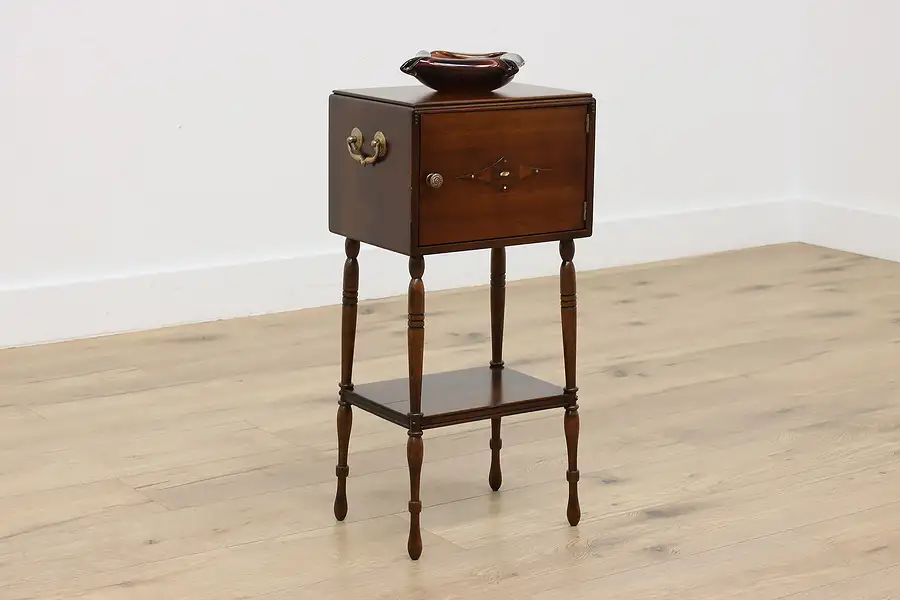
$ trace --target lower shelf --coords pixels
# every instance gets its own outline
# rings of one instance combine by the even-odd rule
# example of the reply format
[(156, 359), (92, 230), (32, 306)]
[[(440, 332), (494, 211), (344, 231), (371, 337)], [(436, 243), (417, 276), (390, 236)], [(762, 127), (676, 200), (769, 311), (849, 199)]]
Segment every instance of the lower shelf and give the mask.
[[(571, 400), (561, 387), (508, 368), (492, 369), (486, 366), (455, 371), (424, 375), (422, 389), (422, 429), (426, 429), (486, 419), (567, 406)], [(409, 426), (409, 384), (407, 378), (359, 385), (344, 395), (348, 402), (361, 409), (404, 427)]]

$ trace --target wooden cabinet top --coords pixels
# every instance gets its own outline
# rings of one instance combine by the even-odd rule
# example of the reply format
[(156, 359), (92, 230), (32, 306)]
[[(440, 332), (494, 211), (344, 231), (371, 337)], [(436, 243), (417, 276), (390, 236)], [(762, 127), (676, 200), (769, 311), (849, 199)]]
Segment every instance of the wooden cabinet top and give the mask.
[(482, 93), (439, 93), (421, 85), (335, 90), (333, 94), (410, 107), (418, 109), (460, 107), (513, 102), (542, 103), (553, 102), (585, 103), (591, 101), (592, 95), (588, 93), (512, 82), (494, 92)]

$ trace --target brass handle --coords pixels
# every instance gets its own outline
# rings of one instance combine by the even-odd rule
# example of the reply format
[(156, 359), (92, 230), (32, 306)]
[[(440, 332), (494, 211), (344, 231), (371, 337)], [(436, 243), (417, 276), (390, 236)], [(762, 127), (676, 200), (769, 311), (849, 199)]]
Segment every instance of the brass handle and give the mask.
[(426, 183), (431, 187), (436, 189), (441, 187), (444, 180), (442, 175), (438, 173), (430, 173), (426, 178)]
[(376, 131), (373, 137), (371, 144), (373, 148), (373, 154), (365, 157), (362, 153), (363, 136), (359, 128), (354, 127), (350, 135), (347, 139), (347, 145), (350, 155), (363, 166), (374, 163), (386, 154), (387, 141), (384, 135), (381, 131)]

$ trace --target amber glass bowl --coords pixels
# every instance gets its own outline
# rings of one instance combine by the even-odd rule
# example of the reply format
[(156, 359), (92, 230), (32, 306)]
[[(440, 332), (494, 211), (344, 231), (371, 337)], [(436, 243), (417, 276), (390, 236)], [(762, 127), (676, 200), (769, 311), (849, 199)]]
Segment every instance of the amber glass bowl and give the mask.
[(412, 58), (404, 62), (400, 68), (402, 72), (414, 77), (423, 84), (439, 92), (455, 92), (459, 91), (478, 92), (489, 92), (500, 88), (509, 83), (525, 63), (520, 55), (507, 52), (496, 52), (480, 54), (473, 54), (443, 51), (421, 51)]

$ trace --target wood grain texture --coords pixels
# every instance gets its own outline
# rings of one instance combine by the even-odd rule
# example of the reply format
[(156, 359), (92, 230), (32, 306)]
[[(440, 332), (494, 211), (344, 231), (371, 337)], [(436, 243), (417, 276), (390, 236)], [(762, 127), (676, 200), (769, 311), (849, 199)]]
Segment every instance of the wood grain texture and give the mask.
[(572, 101), (589, 101), (590, 95), (583, 92), (513, 82), (494, 92), (477, 92), (465, 91), (453, 93), (449, 92), (438, 93), (422, 85), (336, 90), (334, 94), (404, 106), (424, 110), (431, 108), (445, 109), (452, 107), (472, 108), (487, 105), (508, 105), (517, 101), (535, 102)]
[[(419, 179), (419, 243), (421, 247), (585, 229), (587, 153), (586, 108), (583, 104), (563, 107), (426, 114), (422, 116), (420, 150), (422, 175)], [(439, 172), (444, 178), (443, 186), (435, 189), (426, 184), (424, 175)]]
[(346, 257), (343, 273), (342, 298), (341, 337), (341, 377), (339, 386), (340, 392), (353, 389), (352, 373), (356, 338), (358, 303), (359, 269), (358, 257), (360, 249), (360, 241), (347, 238), (345, 242), (345, 251)]
[(562, 240), (559, 244), (559, 252), (562, 260), (560, 268), (560, 303), (563, 349), (563, 358), (565, 374), (565, 394), (568, 399), (564, 417), (564, 428), (568, 461), (566, 476), (569, 488), (567, 508), (567, 520), (571, 526), (577, 525), (582, 517), (578, 493), (578, 485), (580, 474), (577, 464), (578, 447), (580, 431), (580, 421), (576, 381), (577, 341), (577, 297), (576, 274), (574, 265), (575, 245), (573, 240)]
[(580, 431), (580, 419), (577, 404), (567, 406), (564, 416), (564, 428), (568, 461), (568, 468), (566, 472), (566, 479), (569, 485), (567, 509), (567, 520), (571, 526), (576, 526), (581, 520), (581, 511), (578, 493), (578, 485), (580, 474), (577, 465), (578, 444)]
[[(340, 376), (339, 306), (0, 352), (0, 598), (113, 600), (143, 598), (291, 600), (298, 598), (444, 599), (469, 597), (556, 599), (620, 598), (881, 600), (900, 597), (900, 383), (900, 265), (810, 246), (784, 245), (663, 263), (579, 274), (580, 524), (571, 529), (562, 513), (568, 464), (557, 411), (504, 418), (504, 488), (492, 494), (481, 470), (490, 461), (487, 421), (428, 431), (428, 466), (420, 472), (425, 513), (419, 530), (427, 552), (412, 566), (408, 557), (410, 474), (404, 438), (395, 425), (358, 412), (353, 423), (353, 507), (342, 524), (334, 523), (334, 383)], [(508, 282), (504, 356), (508, 367), (551, 381), (563, 381), (558, 278)], [(429, 294), (429, 366), (434, 371), (481, 367), (490, 353), (489, 286)], [(407, 376), (405, 297), (360, 305), (354, 378), (361, 382)]]
[(411, 378), (401, 378), (385, 381), (359, 384), (354, 391), (347, 393), (346, 398), (354, 405), (403, 427), (409, 427), (409, 414), (420, 414), (419, 427), (425, 429), (486, 419), (497, 416), (512, 415), (565, 406), (570, 400), (563, 392), (563, 386), (538, 379), (510, 368), (494, 369), (484, 366), (445, 372), (427, 374), (420, 380), (413, 377), (418, 392), (413, 398), (419, 410), (413, 410), (408, 399)]
[(408, 506), (410, 517), (410, 526), (407, 547), (409, 557), (414, 560), (419, 560), (423, 550), (423, 544), (420, 526), (420, 515), (422, 511), (422, 504), (420, 496), (421, 476), (424, 454), (423, 435), (421, 431), (409, 431), (407, 443), (407, 454), (410, 482), (410, 500)]
[(424, 419), (422, 407), (425, 327), (425, 287), (422, 279), (425, 271), (425, 262), (422, 256), (414, 256), (409, 258), (408, 268), (410, 277), (407, 302), (408, 316), (407, 341), (408, 378), (408, 409), (407, 418), (408, 424), (407, 459), (409, 472), (410, 490), (410, 499), (408, 505), (410, 520), (407, 548), (409, 557), (413, 560), (419, 560), (423, 550), (423, 542), (420, 527), (420, 517), (422, 510), (420, 495), (422, 464), (424, 455), (423, 434)]
[(565, 392), (574, 397), (572, 401), (577, 400), (576, 374), (577, 370), (577, 300), (576, 275), (574, 263), (575, 246), (573, 240), (564, 240), (559, 243), (559, 250), (562, 261), (560, 267), (560, 303), (563, 349), (563, 359), (565, 374)]
[[(493, 369), (503, 369), (503, 339), (506, 297), (506, 249), (502, 247), (491, 248), (490, 281), (490, 314), (491, 336), (491, 359), (489, 366)], [(491, 421), (491, 437), (489, 446), (491, 450), (491, 461), (488, 480), (492, 491), (498, 491), (502, 484), (501, 451), (502, 447), (501, 428), (501, 417), (493, 417)]]
[(503, 340), (506, 298), (506, 249), (502, 247), (491, 248), (490, 283), (490, 320), (491, 342), (491, 360), (489, 364), (493, 368), (502, 368), (504, 364), (502, 356), (503, 352)]
[(342, 399), (338, 409), (336, 422), (338, 446), (338, 459), (335, 471), (337, 479), (337, 488), (334, 503), (334, 513), (336, 520), (344, 521), (348, 511), (348, 505), (346, 484), (349, 473), (348, 458), (353, 416), (351, 405)]
[[(422, 279), (425, 268), (425, 262), (423, 257), (409, 257), (409, 271), (410, 279), (407, 302), (408, 310), (407, 347), (408, 363), (408, 414), (420, 416), (423, 412), (422, 408), (425, 326), (425, 287)], [(413, 423), (409, 424), (411, 430), (421, 431), (421, 427)]]
[(359, 270), (358, 257), (360, 246), (359, 241), (348, 238), (345, 242), (345, 252), (346, 256), (343, 275), (341, 334), (341, 376), (339, 384), (339, 404), (336, 423), (338, 446), (338, 459), (335, 471), (337, 479), (337, 486), (334, 503), (334, 515), (337, 520), (343, 521), (348, 511), (346, 485), (349, 472), (348, 460), (349, 444), (352, 426), (352, 408), (345, 395), (353, 390), (352, 375), (357, 326)]
[[(333, 233), (409, 256), (418, 256), (484, 248), (529, 244), (592, 235), (594, 147), (593, 114), (597, 102), (588, 94), (519, 84), (503, 94), (420, 98), (422, 86), (334, 92), (329, 98), (329, 230)], [(365, 167), (348, 153), (348, 135), (362, 136), (363, 153), (372, 154), (371, 142), (378, 131), (386, 137), (386, 154)], [(444, 184), (433, 187), (427, 178), (440, 175)]]
[[(395, 105), (371, 102), (333, 94), (329, 97), (328, 176), (329, 232), (397, 252), (408, 254), (412, 245), (410, 221), (413, 196), (410, 187), (410, 178), (418, 157), (412, 110)], [(352, 158), (347, 149), (347, 139), (353, 128), (359, 128), (363, 136), (363, 151), (367, 156), (372, 153), (371, 142), (375, 133), (380, 130), (387, 139), (387, 153), (373, 165), (363, 166)]]

